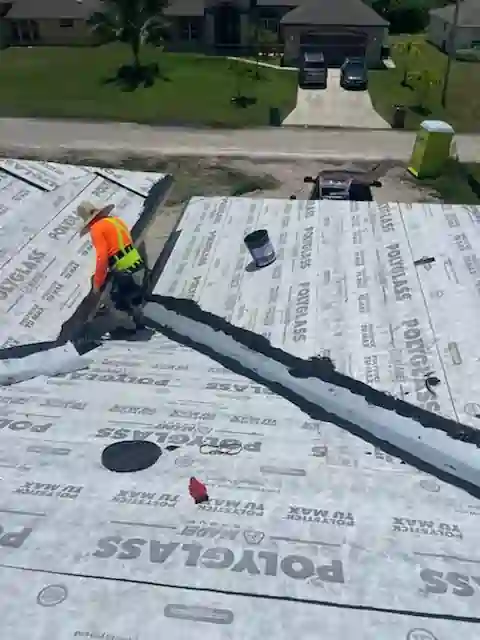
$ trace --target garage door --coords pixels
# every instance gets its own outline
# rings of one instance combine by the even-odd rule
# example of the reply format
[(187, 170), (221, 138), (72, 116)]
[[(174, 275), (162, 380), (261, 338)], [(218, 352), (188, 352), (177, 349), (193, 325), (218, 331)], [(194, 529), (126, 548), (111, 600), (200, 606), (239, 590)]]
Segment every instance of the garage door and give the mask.
[(319, 50), (323, 52), (328, 66), (338, 66), (342, 64), (346, 57), (362, 57), (365, 55), (367, 43), (367, 36), (362, 33), (343, 32), (333, 33), (310, 32), (301, 35), (300, 45), (302, 51), (311, 50)]

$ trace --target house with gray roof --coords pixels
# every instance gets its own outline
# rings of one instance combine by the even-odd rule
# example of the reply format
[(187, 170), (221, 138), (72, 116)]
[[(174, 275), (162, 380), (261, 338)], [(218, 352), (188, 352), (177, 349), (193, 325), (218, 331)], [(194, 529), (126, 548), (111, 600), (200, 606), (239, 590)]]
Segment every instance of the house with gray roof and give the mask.
[[(164, 12), (170, 23), (167, 45), (169, 49), (204, 51), (209, 53), (246, 52), (252, 45), (252, 27), (256, 24), (274, 34), (273, 38), (284, 51), (286, 64), (294, 64), (300, 57), (302, 50), (314, 48), (323, 51), (328, 65), (341, 64), (346, 56), (365, 56), (372, 67), (380, 65), (382, 48), (388, 31), (388, 23), (361, 0), (258, 0), (172, 0)], [(2, 20), (8, 36), (8, 43), (14, 45), (70, 45), (91, 43), (91, 36), (86, 21), (92, 12), (101, 8), (101, 0), (10, 0)]]
[(99, 4), (98, 0), (3, 0), (3, 4), (6, 8), (0, 21), (3, 25), (3, 45), (24, 46), (41, 45), (54, 46), (58, 45), (63, 46), (88, 44), (92, 43), (90, 31), (86, 22), (90, 15), (97, 9)]
[[(460, 5), (457, 26), (453, 46), (454, 52), (463, 49), (471, 49), (480, 48), (480, 0), (464, 0)], [(453, 4), (442, 8), (431, 10), (428, 31), (428, 40), (435, 45), (444, 51), (447, 51), (449, 44), (449, 35), (454, 24), (455, 20), (455, 7)]]
[[(285, 61), (295, 61), (303, 49), (315, 48), (322, 51), (328, 65), (333, 66), (341, 64), (347, 56), (356, 56), (365, 57), (371, 67), (380, 66), (382, 47), (385, 43), (388, 33), (388, 23), (370, 7), (360, 0), (299, 0), (296, 7), (289, 6), (281, 19), (280, 24), (285, 47)], [(271, 0), (259, 0), (259, 5), (263, 2), (267, 2)]]

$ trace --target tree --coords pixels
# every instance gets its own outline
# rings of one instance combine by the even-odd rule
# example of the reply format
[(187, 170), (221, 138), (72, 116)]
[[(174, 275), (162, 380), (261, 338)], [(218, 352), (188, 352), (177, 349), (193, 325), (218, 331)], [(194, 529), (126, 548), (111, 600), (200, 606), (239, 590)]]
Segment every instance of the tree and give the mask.
[(368, 4), (374, 9), (374, 11), (386, 19), (388, 19), (388, 15), (391, 9), (393, 2), (392, 0), (369, 0)]
[(103, 10), (94, 12), (88, 22), (93, 32), (99, 35), (103, 41), (118, 41), (126, 43), (131, 47), (133, 56), (133, 69), (139, 73), (142, 67), (140, 59), (141, 47), (147, 43), (158, 44), (162, 42), (167, 24), (162, 13), (168, 4), (168, 0), (102, 0)]
[(256, 79), (260, 78), (260, 56), (266, 53), (270, 53), (278, 47), (278, 35), (274, 32), (265, 28), (257, 22), (256, 22), (250, 26), (250, 42), (254, 49), (256, 64)]
[(402, 55), (403, 71), (403, 77), (401, 82), (402, 86), (408, 86), (408, 80), (413, 62), (419, 57), (421, 50), (421, 44), (413, 39), (411, 39), (406, 41), (398, 43), (395, 48)]
[(398, 34), (401, 33), (418, 33), (424, 31), (428, 24), (429, 20), (429, 10), (447, 5), (449, 0), (366, 0), (367, 3), (380, 15), (390, 22), (390, 33)]
[(229, 71), (235, 76), (235, 95), (231, 97), (231, 102), (237, 106), (243, 108), (245, 108), (257, 102), (257, 98), (247, 94), (248, 89), (247, 84), (248, 81), (253, 82), (253, 70), (251, 69), (251, 65), (242, 61), (232, 60), (229, 66)]
[(428, 104), (430, 100), (432, 90), (435, 86), (439, 86), (441, 82), (440, 77), (435, 74), (431, 69), (423, 69), (409, 74), (409, 79), (415, 87), (416, 89), (418, 100), (418, 107), (421, 112), (425, 113), (429, 112)]

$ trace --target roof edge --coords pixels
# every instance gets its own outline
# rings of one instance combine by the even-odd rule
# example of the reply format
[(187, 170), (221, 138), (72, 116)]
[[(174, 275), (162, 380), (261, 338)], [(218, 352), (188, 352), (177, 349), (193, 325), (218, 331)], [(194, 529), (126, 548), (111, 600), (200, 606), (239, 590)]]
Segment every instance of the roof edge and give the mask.
[(326, 27), (336, 27), (357, 29), (377, 27), (380, 28), (385, 28), (390, 26), (390, 22), (386, 21), (382, 18), (383, 22), (374, 23), (370, 24), (365, 23), (363, 24), (349, 24), (344, 22), (324, 24), (324, 23), (313, 24), (308, 22), (297, 22), (289, 23), (284, 21), (288, 14), (279, 22), (287, 26), (293, 26), (308, 27), (312, 28), (325, 26)]
[(297, 406), (316, 420), (331, 422), (391, 453), (410, 464), (466, 491), (478, 498), (480, 494), (480, 465), (476, 461), (480, 431), (408, 403), (336, 371), (333, 362), (327, 358), (304, 360), (271, 345), (267, 339), (246, 329), (236, 327), (224, 319), (204, 310), (195, 301), (156, 295), (152, 295), (145, 308), (145, 323), (169, 337), (203, 353), (234, 372), (258, 381)]

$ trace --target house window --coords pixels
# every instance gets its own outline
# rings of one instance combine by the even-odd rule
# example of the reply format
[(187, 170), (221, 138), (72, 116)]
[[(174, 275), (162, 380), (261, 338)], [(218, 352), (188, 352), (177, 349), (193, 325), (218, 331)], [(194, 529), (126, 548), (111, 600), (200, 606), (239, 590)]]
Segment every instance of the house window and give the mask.
[(73, 28), (74, 24), (73, 20), (69, 19), (61, 19), (59, 22), (61, 28)]
[(23, 44), (29, 44), (37, 42), (40, 40), (38, 23), (33, 20), (20, 20), (12, 23), (12, 38), (14, 43)]
[(197, 18), (183, 17), (179, 19), (179, 35), (181, 40), (188, 41), (196, 41), (201, 39), (202, 33), (202, 18)]
[(276, 18), (272, 18), (269, 17), (265, 18), (261, 18), (259, 22), (261, 29), (269, 31), (278, 34), (279, 30), (279, 20)]

